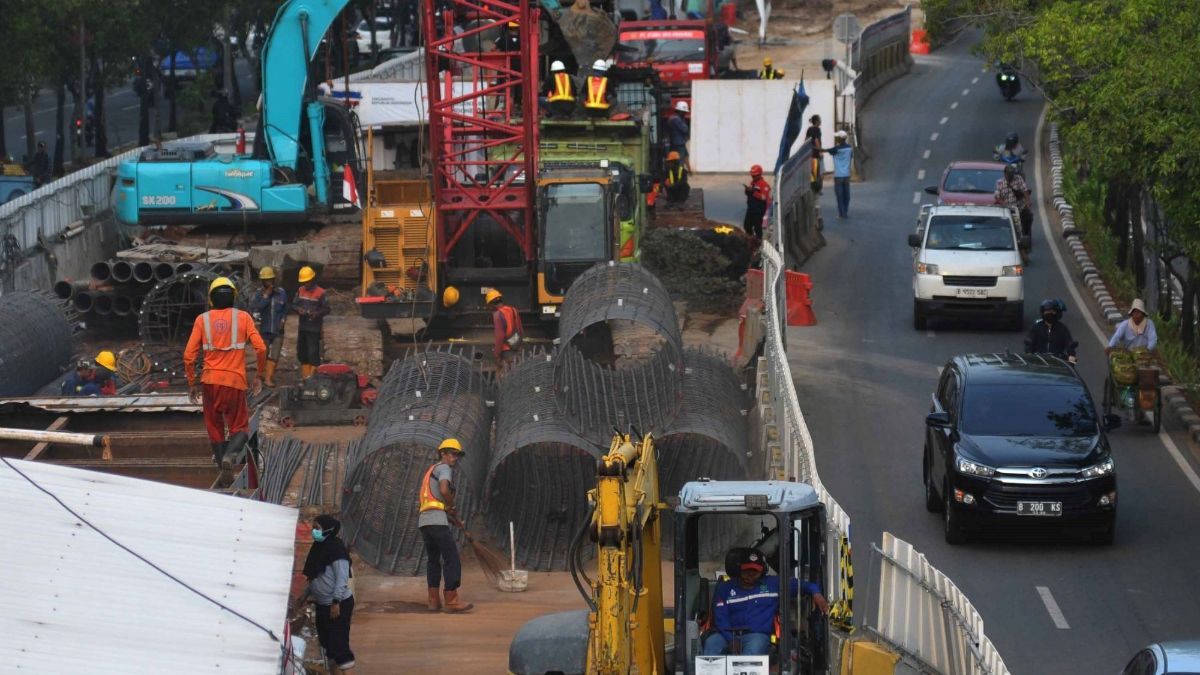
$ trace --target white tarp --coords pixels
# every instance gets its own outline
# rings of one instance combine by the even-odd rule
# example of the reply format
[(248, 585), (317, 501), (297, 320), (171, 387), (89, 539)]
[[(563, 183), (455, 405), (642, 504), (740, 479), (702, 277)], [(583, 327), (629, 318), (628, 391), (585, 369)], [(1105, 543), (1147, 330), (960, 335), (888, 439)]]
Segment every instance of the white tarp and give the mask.
[[(689, 152), (694, 171), (744, 173), (754, 164), (761, 164), (769, 174), (774, 167), (796, 80), (697, 80), (692, 83), (692, 119)], [(805, 86), (810, 102), (804, 113), (799, 137), (789, 152), (789, 156), (803, 143), (809, 117), (816, 113), (822, 117), (822, 139), (827, 147), (832, 146), (834, 129), (834, 93), (833, 80), (806, 80)]]
[[(362, 126), (378, 128), (386, 126), (411, 126), (428, 122), (429, 110), (426, 84), (422, 82), (350, 82), (349, 97)], [(332, 88), (332, 97), (340, 99), (347, 97), (345, 82), (335, 81)], [(455, 97), (462, 96), (473, 91), (471, 82), (455, 82)], [(461, 112), (467, 113), (477, 100), (468, 100), (458, 107)]]

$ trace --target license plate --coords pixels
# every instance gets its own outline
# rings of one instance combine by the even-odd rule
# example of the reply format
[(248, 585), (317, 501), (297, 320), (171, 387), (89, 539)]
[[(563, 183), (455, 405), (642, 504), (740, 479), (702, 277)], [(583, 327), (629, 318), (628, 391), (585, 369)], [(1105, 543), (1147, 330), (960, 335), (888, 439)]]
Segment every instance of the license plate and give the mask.
[(1062, 502), (1023, 501), (1017, 502), (1017, 511), (1018, 515), (1036, 516), (1049, 516), (1053, 517), (1062, 515)]
[(988, 297), (988, 290), (981, 288), (956, 288), (956, 295), (959, 297), (974, 298), (984, 298)]

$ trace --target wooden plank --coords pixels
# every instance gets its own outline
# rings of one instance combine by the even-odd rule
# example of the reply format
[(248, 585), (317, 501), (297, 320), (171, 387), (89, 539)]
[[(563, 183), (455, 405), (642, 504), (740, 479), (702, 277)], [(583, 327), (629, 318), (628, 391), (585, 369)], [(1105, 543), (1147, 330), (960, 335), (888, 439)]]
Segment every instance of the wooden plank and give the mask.
[[(50, 443), (46, 442), (38, 442), (24, 458), (27, 461), (35, 461), (49, 447)], [(69, 420), (69, 416), (59, 416), (45, 431), (58, 431), (65, 427)]]

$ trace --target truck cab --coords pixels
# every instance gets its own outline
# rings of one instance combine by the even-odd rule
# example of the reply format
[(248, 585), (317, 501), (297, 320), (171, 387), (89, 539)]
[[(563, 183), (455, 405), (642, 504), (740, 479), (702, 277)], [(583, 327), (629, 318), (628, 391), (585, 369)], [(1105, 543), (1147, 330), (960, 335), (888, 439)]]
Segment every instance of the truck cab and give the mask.
[(723, 40), (717, 24), (712, 20), (662, 20), (658, 21), (626, 21), (619, 24), (616, 68), (652, 67), (659, 75), (665, 88), (677, 95), (689, 96), (692, 80), (716, 79), (730, 69), (734, 47), (731, 41)]
[(623, 184), (620, 169), (609, 170), (607, 166), (590, 168), (559, 168), (552, 165), (543, 169), (538, 179), (537, 196), (539, 242), (537, 299), (545, 315), (555, 314), (567, 290), (578, 276), (598, 262), (616, 260), (620, 254), (621, 233), (618, 203)]

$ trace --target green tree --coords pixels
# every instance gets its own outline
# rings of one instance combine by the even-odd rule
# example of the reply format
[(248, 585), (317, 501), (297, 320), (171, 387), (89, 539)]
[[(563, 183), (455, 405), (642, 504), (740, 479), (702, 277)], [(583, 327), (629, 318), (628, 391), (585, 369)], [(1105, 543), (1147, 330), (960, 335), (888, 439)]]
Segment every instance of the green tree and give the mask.
[(45, 76), (47, 55), (55, 36), (51, 27), (42, 20), (41, 3), (27, 3), (20, 0), (0, 0), (0, 43), (5, 45), (6, 57), (0, 64), (0, 96), (8, 95), (8, 100), (0, 99), (0, 105), (18, 103), (23, 106), (26, 141), (25, 153), (32, 157), (36, 142), (33, 114), (33, 105)]

